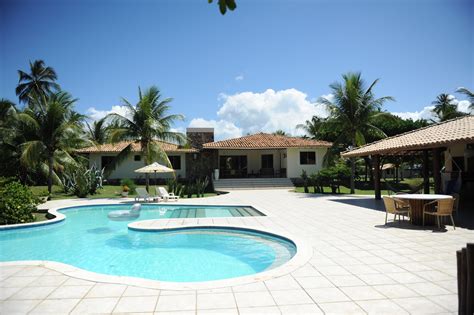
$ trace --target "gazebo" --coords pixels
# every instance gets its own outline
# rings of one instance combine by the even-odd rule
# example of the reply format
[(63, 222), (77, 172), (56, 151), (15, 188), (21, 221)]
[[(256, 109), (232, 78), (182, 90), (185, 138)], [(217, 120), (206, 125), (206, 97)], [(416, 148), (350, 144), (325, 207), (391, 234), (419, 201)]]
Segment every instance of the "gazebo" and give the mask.
[(441, 176), (442, 154), (444, 151), (445, 171), (449, 173), (453, 171), (453, 167), (457, 168), (463, 174), (464, 182), (474, 180), (474, 116), (469, 115), (438, 123), (422, 128), (380, 140), (342, 153), (344, 158), (370, 156), (372, 160), (374, 172), (374, 186), (376, 199), (381, 199), (381, 192), (380, 177), (381, 179), (380, 160), (382, 156), (395, 156), (413, 154), (421, 154), (423, 158), (423, 163), (424, 193), (429, 193), (429, 171), (428, 166), (430, 154), (432, 157), (434, 184), (436, 193), (442, 192), (441, 181)]

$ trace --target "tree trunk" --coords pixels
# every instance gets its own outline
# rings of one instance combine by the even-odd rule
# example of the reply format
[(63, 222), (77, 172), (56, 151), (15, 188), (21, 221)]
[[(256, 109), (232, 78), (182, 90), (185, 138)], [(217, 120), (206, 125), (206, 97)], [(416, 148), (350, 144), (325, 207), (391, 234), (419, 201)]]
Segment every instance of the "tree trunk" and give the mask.
[(355, 159), (353, 156), (351, 159), (350, 157), (351, 165), (351, 169), (350, 186), (350, 192), (351, 194), (355, 194)]
[[(355, 194), (355, 168), (356, 170), (355, 162), (355, 158), (353, 157), (351, 158), (350, 159), (351, 164), (351, 168), (350, 187), (350, 192), (351, 194)], [(356, 146), (355, 135), (352, 140), (353, 149), (355, 149)]]
[(52, 188), (53, 170), (54, 158), (52, 154), (48, 157), (48, 191), (51, 196), (52, 193)]
[[(147, 152), (148, 151), (148, 147), (146, 143), (144, 142), (141, 143), (142, 148), (142, 152), (144, 164), (146, 166), (149, 164)], [(146, 190), (149, 194), (150, 191), (149, 186), (149, 174), (147, 173), (145, 173), (145, 176)]]

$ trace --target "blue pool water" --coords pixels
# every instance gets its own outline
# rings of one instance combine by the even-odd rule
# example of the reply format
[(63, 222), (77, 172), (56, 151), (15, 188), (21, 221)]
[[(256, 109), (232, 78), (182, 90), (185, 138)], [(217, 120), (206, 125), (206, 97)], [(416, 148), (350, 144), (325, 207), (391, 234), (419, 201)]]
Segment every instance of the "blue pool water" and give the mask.
[[(60, 211), (66, 215), (66, 219), (59, 223), (35, 227), (0, 231), (0, 261), (33, 260), (46, 260), (66, 263), (82, 269), (105, 274), (137, 277), (164, 281), (185, 282), (217, 280), (253, 274), (280, 266), (292, 258), (296, 252), (296, 246), (288, 240), (266, 234), (235, 229), (199, 228), (152, 232), (136, 231), (128, 229), (127, 225), (133, 221), (110, 221), (107, 216), (110, 211), (130, 209), (130, 205), (107, 205), (70, 208)], [(143, 205), (139, 220), (174, 217), (177, 209), (184, 216), (220, 217), (231, 216), (236, 207), (208, 207)], [(248, 213), (256, 210), (250, 207)]]

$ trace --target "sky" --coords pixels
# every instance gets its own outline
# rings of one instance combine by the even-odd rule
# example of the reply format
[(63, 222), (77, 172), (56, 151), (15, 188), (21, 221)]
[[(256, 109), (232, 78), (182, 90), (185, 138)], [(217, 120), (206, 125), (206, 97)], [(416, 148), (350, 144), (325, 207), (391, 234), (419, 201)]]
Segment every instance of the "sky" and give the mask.
[(261, 131), (270, 132), (281, 129), (295, 135), (303, 133), (295, 127), (315, 115), (325, 116), (326, 111), (317, 101), (322, 95), (331, 98), (329, 84), (340, 80), (343, 73), (360, 71), (367, 84), (380, 79), (374, 90), (377, 97), (391, 95), (397, 101), (384, 104), (384, 109), (404, 117), (429, 118), (431, 102), (441, 93), (452, 94), (460, 110), (466, 110), (469, 104), (464, 96), (454, 92), (462, 86), (474, 89), (474, 0), (237, 0), (237, 9), (223, 16), (219, 13), (216, 0), (211, 5), (201, 0), (0, 0), (0, 97), (16, 101), (15, 88), (18, 82), (17, 69), (27, 70), (29, 60), (41, 59), (56, 70), (60, 86), (78, 99), (75, 109), (95, 120), (112, 111), (125, 114), (121, 98), (137, 103), (139, 86), (144, 89), (154, 85), (158, 86), (164, 97), (173, 97), (171, 112), (185, 115), (185, 121), (177, 123), (174, 128), (181, 132), (187, 127), (215, 127), (217, 140)]

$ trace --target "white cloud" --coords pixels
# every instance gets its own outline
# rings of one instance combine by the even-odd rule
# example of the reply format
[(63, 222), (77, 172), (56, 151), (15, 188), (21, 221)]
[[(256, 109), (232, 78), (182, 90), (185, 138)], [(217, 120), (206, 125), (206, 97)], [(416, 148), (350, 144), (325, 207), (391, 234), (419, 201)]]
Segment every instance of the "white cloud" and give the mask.
[(241, 81), (244, 80), (244, 76), (245, 75), (241, 74), (239, 75), (234, 78), (236, 82), (237, 81)]
[(111, 113), (116, 113), (126, 117), (130, 117), (130, 112), (126, 106), (115, 105), (109, 110), (97, 110), (95, 107), (91, 107), (87, 109), (86, 113), (92, 121), (98, 120), (102, 118)]
[(421, 111), (407, 112), (392, 112), (392, 114), (402, 118), (407, 119), (411, 118), (413, 120), (424, 119), (428, 120), (433, 119), (435, 119), (435, 115), (433, 115), (432, 111), (434, 108), (434, 106), (425, 106)]
[[(291, 89), (276, 91), (269, 89), (261, 93), (247, 92), (243, 92), (232, 95), (219, 94), (219, 100), (223, 102), (217, 113), (218, 120), (205, 120), (201, 118), (191, 121), (194, 127), (214, 126), (216, 133), (216, 139), (224, 139), (230, 137), (231, 134), (243, 134), (261, 132), (273, 132), (280, 129), (292, 135), (303, 132), (296, 129), (296, 125), (303, 123), (314, 115), (326, 117), (327, 113), (324, 105), (309, 100), (307, 94), (295, 89)], [(217, 130), (223, 126), (223, 131)]]
[[(425, 119), (429, 120), (431, 119), (435, 120), (436, 116), (432, 112), (435, 106), (425, 106), (421, 111), (407, 112), (391, 112), (395, 115), (405, 119), (410, 118), (414, 120), (421, 119)], [(471, 103), (467, 100), (462, 100), (460, 101), (453, 96), (454, 95), (449, 95), (449, 99), (451, 99), (452, 103), (457, 105), (457, 110), (466, 113), (470, 113), (469, 107)]]

